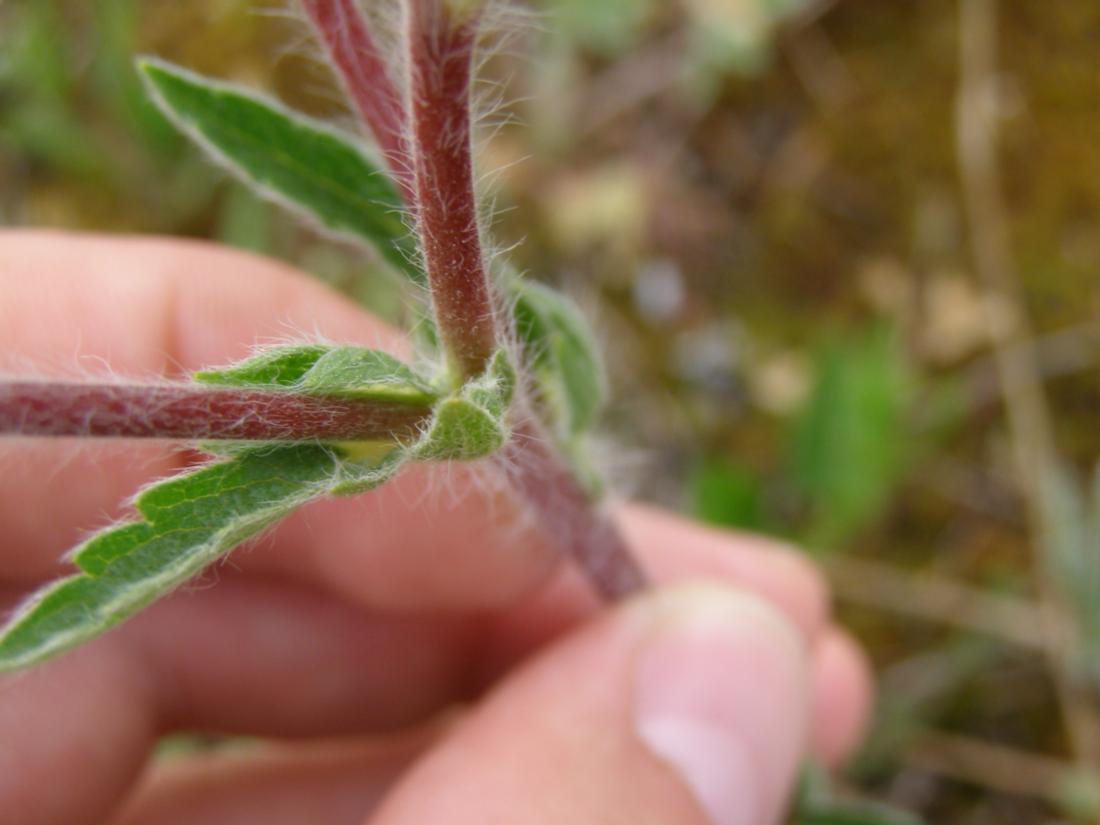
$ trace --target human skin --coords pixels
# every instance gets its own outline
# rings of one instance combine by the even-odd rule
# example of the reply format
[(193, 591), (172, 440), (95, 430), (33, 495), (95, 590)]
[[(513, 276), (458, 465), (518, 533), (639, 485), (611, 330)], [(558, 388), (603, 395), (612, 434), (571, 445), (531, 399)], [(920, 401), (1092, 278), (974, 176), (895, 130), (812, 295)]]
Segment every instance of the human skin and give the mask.
[[(603, 607), (514, 510), (505, 492), (465, 468), (409, 471), (396, 482), (359, 499), (316, 502), (203, 577), (103, 638), (27, 673), (0, 678), (0, 811), (22, 825), (318, 823), (334, 824), (633, 823), (772, 825), (779, 820), (800, 763), (809, 754), (836, 765), (857, 743), (871, 697), (867, 667), (857, 646), (831, 621), (823, 579), (797, 552), (760, 538), (716, 532), (638, 504), (616, 504), (616, 519), (659, 587), (621, 606)], [(180, 379), (199, 367), (239, 360), (257, 343), (304, 334), (403, 353), (400, 336), (325, 287), (281, 265), (201, 243), (0, 231), (0, 371), (42, 377), (99, 374)], [(91, 528), (125, 516), (124, 500), (142, 484), (177, 470), (195, 456), (160, 444), (0, 440), (0, 608), (67, 569), (60, 557)], [(269, 738), (279, 743), (210, 758), (146, 764), (158, 736), (194, 730)]]

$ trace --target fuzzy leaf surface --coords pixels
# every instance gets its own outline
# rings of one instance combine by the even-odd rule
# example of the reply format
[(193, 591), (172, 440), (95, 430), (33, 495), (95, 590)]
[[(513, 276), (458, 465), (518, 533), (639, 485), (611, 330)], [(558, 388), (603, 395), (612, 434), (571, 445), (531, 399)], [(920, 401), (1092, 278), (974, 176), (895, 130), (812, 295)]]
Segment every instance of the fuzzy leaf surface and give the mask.
[(0, 633), (0, 673), (29, 666), (101, 634), (192, 577), (221, 556), (313, 498), (324, 494), (337, 476), (340, 461), (335, 451), (318, 445), (289, 445), (254, 449), (148, 488), (136, 498), (135, 507), (143, 520), (107, 529), (77, 549), (72, 559), (82, 572), (47, 586), (19, 609)]
[(516, 328), (535, 371), (535, 379), (544, 403), (549, 406), (552, 423), (563, 436), (574, 436), (589, 430), (594, 426), (606, 400), (606, 381), (602, 362), (594, 338), (582, 313), (568, 298), (542, 285), (517, 279), (513, 282)]
[(399, 193), (379, 163), (364, 153), (350, 136), (230, 84), (215, 81), (156, 59), (145, 59), (138, 63), (154, 101), (174, 123), (241, 179), (268, 196), (309, 217), (325, 229), (374, 246), (389, 263), (419, 283), (424, 277), (415, 262), (415, 247), (401, 214), (403, 207)]
[(439, 397), (428, 380), (418, 375), (407, 365), (387, 353), (363, 348), (310, 345), (292, 345), (268, 350), (240, 363), (221, 369), (203, 371), (195, 374), (194, 379), (199, 382), (223, 386), (258, 388), (280, 387), (307, 394), (382, 402), (429, 405)]
[(418, 443), (412, 449), (412, 456), (419, 460), (475, 460), (492, 454), (504, 446), (510, 434), (506, 419), (516, 388), (516, 373), (506, 353), (502, 351), (496, 355), (483, 375), (467, 383), (457, 395), (445, 399), (436, 406), (431, 426)]
[(386, 401), (415, 404), (431, 404), (438, 396), (429, 384), (405, 364), (387, 353), (368, 349), (341, 347), (326, 352), (303, 377), (298, 387), (304, 392), (366, 400)]
[(222, 368), (199, 371), (192, 376), (194, 381), (205, 384), (230, 387), (294, 387), (331, 348), (323, 345), (290, 345), (271, 348), (241, 362)]

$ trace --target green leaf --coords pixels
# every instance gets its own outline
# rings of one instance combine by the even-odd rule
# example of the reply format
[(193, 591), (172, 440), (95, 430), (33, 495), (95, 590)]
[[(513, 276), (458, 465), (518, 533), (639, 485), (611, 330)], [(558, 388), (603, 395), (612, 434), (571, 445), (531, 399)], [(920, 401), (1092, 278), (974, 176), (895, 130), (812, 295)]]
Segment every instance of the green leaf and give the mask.
[(309, 394), (369, 401), (429, 405), (437, 401), (438, 395), (427, 380), (416, 374), (410, 367), (387, 353), (363, 348), (313, 345), (295, 345), (272, 348), (245, 361), (222, 369), (208, 370), (194, 374), (197, 382), (226, 386), (268, 388), (275, 386)]
[(467, 383), (458, 395), (445, 399), (437, 405), (429, 430), (412, 450), (412, 455), (419, 460), (474, 460), (488, 456), (500, 449), (507, 441), (510, 431), (505, 420), (516, 387), (516, 373), (506, 353), (502, 351), (495, 356), (486, 372), (480, 377)]
[(229, 550), (317, 496), (323, 495), (336, 477), (340, 462), (335, 451), (318, 445), (293, 445), (254, 449), (146, 489), (135, 501), (135, 507), (144, 520), (105, 530), (76, 550), (72, 558), (82, 573), (48, 586), (24, 605), (0, 633), (0, 672), (27, 667), (101, 634), (192, 577)]
[(241, 362), (224, 368), (200, 371), (192, 375), (195, 381), (206, 384), (236, 387), (260, 386), (265, 387), (277, 386), (292, 387), (299, 383), (307, 373), (332, 348), (324, 345), (292, 345), (271, 348)]
[(436, 400), (437, 394), (431, 386), (406, 365), (392, 356), (379, 351), (357, 348), (335, 348), (326, 353), (303, 377), (298, 386), (303, 392), (359, 399), (415, 404), (430, 404)]
[(812, 390), (795, 423), (790, 446), (794, 478), (802, 488), (814, 513), (805, 539), (812, 545), (825, 550), (837, 547), (879, 517), (910, 461), (912, 440), (906, 416), (915, 383), (896, 336), (887, 326), (877, 328), (827, 343), (817, 358)]
[(313, 219), (324, 229), (375, 246), (386, 260), (415, 281), (423, 282), (423, 275), (416, 263), (415, 245), (403, 219), (401, 197), (380, 164), (357, 147), (354, 138), (237, 87), (203, 77), (159, 60), (145, 58), (138, 63), (155, 103), (185, 132), (240, 178), (263, 193)]
[(689, 497), (696, 517), (705, 522), (732, 528), (760, 530), (763, 526), (761, 502), (762, 486), (759, 477), (748, 468), (729, 459), (712, 457), (701, 461), (692, 471), (688, 480)]
[(533, 369), (538, 392), (553, 426), (564, 439), (582, 433), (593, 427), (605, 403), (607, 394), (605, 374), (597, 346), (585, 318), (576, 306), (562, 295), (544, 286), (514, 278), (511, 284), (515, 305), (514, 309), (517, 331)]

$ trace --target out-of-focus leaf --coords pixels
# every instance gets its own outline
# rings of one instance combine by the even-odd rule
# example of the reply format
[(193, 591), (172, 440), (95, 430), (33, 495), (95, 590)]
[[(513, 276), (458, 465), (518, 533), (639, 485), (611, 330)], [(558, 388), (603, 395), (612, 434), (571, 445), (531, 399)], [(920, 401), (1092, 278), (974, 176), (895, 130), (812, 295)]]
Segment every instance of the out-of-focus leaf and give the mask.
[(922, 825), (922, 820), (911, 814), (879, 806), (870, 806), (836, 803), (828, 803), (812, 809), (798, 812), (793, 819), (793, 825)]
[(372, 245), (392, 265), (418, 282), (423, 276), (415, 261), (415, 247), (404, 221), (401, 197), (381, 165), (365, 154), (350, 136), (342, 135), (327, 126), (231, 85), (218, 82), (152, 58), (139, 63), (154, 99), (163, 111), (182, 129), (237, 176), (266, 195), (308, 217), (327, 230)]
[(546, 0), (555, 23), (553, 31), (559, 33), (593, 51), (606, 55), (616, 55), (636, 44), (644, 30), (645, 24), (653, 15), (658, 6), (656, 0), (601, 0), (597, 3), (590, 0)]
[(564, 296), (539, 284), (515, 279), (512, 286), (517, 331), (534, 370), (540, 396), (549, 409), (550, 422), (563, 437), (573, 436), (590, 429), (594, 424), (606, 400), (606, 380), (602, 363), (594, 338), (581, 311)]
[(906, 411), (911, 397), (912, 380), (904, 357), (890, 331), (883, 329), (828, 344), (818, 357), (812, 391), (795, 424), (792, 446), (792, 461), (795, 480), (807, 497), (812, 511), (807, 540), (812, 544), (827, 548), (836, 546), (877, 516), (890, 498), (909, 457)]
[(814, 0), (688, 0), (688, 10), (696, 36), (695, 44), (703, 54), (693, 55), (698, 60), (701, 56), (716, 69), (726, 71), (750, 71), (762, 65), (777, 29), (786, 20), (808, 7)]
[(762, 529), (762, 520), (760, 506), (760, 483), (756, 476), (745, 468), (727, 460), (709, 459), (700, 463), (691, 474), (688, 481), (690, 501), (695, 516), (701, 520), (716, 525), (744, 529)]

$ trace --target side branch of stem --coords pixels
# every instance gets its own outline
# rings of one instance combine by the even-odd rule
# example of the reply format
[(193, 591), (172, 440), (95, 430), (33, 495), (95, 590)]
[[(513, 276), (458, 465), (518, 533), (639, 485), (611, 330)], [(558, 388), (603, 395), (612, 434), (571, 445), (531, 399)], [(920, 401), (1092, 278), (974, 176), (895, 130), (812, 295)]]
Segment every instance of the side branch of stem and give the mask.
[(0, 383), (0, 435), (51, 437), (94, 437), (175, 439), (193, 441), (227, 440), (250, 441), (360, 441), (406, 439), (416, 435), (432, 413), (427, 407), (317, 397), (287, 392), (210, 388), (186, 385), (95, 384), (33, 381)]

